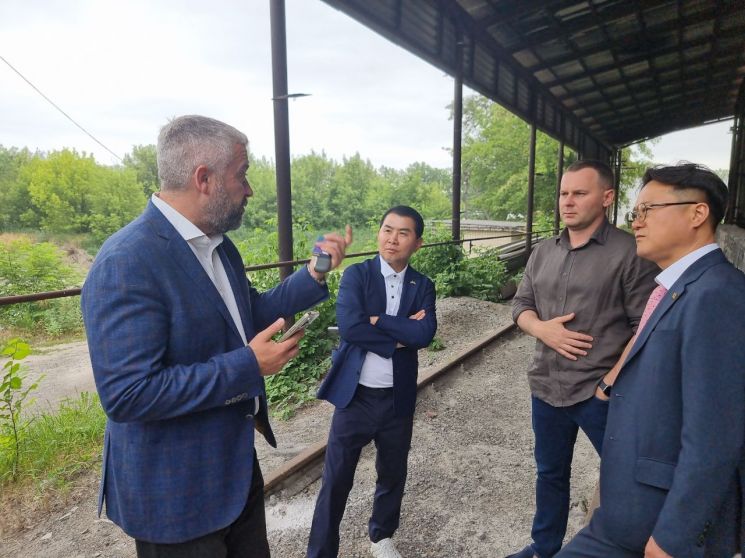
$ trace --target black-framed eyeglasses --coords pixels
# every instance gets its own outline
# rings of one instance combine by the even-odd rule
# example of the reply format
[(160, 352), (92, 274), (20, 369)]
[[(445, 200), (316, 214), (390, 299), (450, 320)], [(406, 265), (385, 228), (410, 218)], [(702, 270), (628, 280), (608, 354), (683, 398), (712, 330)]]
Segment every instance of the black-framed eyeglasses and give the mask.
[(629, 226), (636, 220), (640, 223), (645, 221), (648, 211), (653, 208), (681, 205), (695, 204), (702, 203), (697, 201), (683, 201), (681, 202), (653, 203), (648, 204), (644, 203), (638, 205), (630, 211), (626, 213), (625, 218), (626, 221)]

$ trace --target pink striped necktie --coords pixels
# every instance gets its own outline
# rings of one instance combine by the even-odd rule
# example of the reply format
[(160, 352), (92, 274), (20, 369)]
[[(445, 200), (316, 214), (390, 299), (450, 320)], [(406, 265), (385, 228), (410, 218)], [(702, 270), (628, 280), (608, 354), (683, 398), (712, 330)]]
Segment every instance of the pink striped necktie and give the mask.
[(649, 318), (659, 303), (664, 297), (668, 290), (663, 286), (659, 285), (652, 291), (645, 308), (636, 333), (636, 337), (638, 337)]

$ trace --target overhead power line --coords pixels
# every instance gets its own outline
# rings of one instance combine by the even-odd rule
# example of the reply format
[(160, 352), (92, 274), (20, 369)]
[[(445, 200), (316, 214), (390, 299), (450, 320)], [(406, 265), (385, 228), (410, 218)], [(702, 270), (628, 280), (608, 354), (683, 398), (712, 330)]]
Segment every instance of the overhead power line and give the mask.
[(47, 96), (7, 60), (1, 55), (0, 59), (12, 70), (58, 111), (77, 127), (107, 151), (118, 160), (122, 161), (121, 157), (120, 157), (99, 140), (91, 133), (78, 123)]

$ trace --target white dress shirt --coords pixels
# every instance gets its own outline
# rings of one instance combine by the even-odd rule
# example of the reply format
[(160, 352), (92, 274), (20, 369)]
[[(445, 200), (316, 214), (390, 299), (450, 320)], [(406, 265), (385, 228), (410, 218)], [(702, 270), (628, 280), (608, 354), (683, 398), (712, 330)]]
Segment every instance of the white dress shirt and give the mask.
[[(382, 357), (372, 352), (368, 351), (362, 367), (359, 383), (365, 386), (375, 388), (387, 388), (393, 386), (393, 372), (392, 359)], [(381, 266), (381, 273), (384, 277), (386, 297), (386, 314), (393, 316), (397, 315), (400, 305), (404, 277), (408, 266), (398, 273), (382, 258), (379, 258)]]
[[(183, 215), (154, 193), (151, 198), (153, 204), (173, 226), (179, 234), (187, 243), (202, 267), (218, 291), (226, 306), (240, 335), (244, 345), (248, 344), (234, 293), (232, 289), (225, 269), (216, 249), (223, 241), (223, 235), (219, 234), (209, 237)], [(259, 409), (259, 399), (257, 395), (254, 400), (255, 409)]]
[(719, 248), (716, 243), (710, 243), (686, 255), (665, 269), (655, 277), (655, 281), (669, 291), (673, 285), (692, 264), (705, 255)]

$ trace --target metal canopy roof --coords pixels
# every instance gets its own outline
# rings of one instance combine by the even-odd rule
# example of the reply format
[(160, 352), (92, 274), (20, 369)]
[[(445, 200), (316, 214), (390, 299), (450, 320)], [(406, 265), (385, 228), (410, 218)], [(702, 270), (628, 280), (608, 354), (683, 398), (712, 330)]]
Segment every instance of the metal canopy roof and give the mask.
[(689, 0), (323, 0), (452, 75), (456, 72), (456, 42), (462, 37), (465, 83), (588, 157), (608, 157), (612, 148), (677, 130), (732, 116), (745, 73), (745, 0), (717, 1)]

